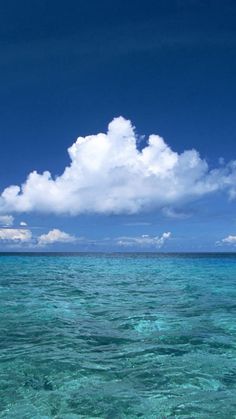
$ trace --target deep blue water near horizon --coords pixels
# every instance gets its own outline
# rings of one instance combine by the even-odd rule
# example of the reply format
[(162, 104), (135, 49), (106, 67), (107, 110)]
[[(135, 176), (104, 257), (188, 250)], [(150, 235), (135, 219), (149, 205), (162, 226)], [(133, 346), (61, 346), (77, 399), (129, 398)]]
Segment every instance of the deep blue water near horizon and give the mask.
[(0, 418), (34, 419), (119, 418), (213, 418), (226, 419), (236, 418), (236, 254), (65, 254), (0, 254)]

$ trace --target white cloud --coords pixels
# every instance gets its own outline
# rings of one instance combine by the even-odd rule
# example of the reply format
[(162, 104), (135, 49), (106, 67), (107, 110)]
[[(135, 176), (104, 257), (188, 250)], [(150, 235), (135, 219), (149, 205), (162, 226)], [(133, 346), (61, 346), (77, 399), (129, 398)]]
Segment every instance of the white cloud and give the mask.
[(126, 236), (118, 238), (116, 244), (120, 246), (127, 247), (152, 247), (161, 248), (165, 243), (171, 236), (171, 232), (165, 232), (159, 237), (160, 236), (155, 236), (143, 235), (135, 237), (126, 237)]
[(175, 209), (168, 207), (166, 207), (162, 210), (164, 215), (169, 218), (178, 219), (186, 219), (190, 217), (192, 215), (180, 211), (176, 211)]
[(31, 172), (25, 182), (21, 187), (14, 185), (10, 186), (3, 191), (0, 197), (0, 212), (14, 211), (19, 212), (39, 211), (59, 214), (66, 213), (74, 215), (87, 212), (108, 213), (136, 213), (143, 210), (166, 207), (195, 199), (204, 195), (224, 190), (228, 191), (231, 198), (236, 197), (236, 161), (223, 165), (216, 169), (210, 170), (206, 161), (200, 158), (199, 153), (195, 150), (188, 150), (179, 154), (171, 149), (159, 135), (151, 135), (148, 140), (148, 145), (141, 151), (137, 150), (135, 132), (131, 122), (119, 116), (109, 124), (107, 134), (102, 133), (79, 138), (68, 150), (71, 162), (61, 175), (53, 178), (49, 171), (40, 174), (35, 171)]
[(234, 235), (230, 235), (226, 237), (221, 240), (216, 242), (216, 245), (225, 245), (223, 244), (230, 245), (236, 245), (236, 236)]
[(46, 234), (42, 234), (42, 235), (38, 237), (38, 246), (44, 246), (57, 243), (69, 243), (77, 241), (75, 237), (58, 229), (53, 229)]
[(21, 243), (30, 241), (32, 237), (32, 234), (30, 230), (24, 229), (5, 228), (1, 228), (0, 231), (0, 239), (1, 241), (12, 242), (19, 242)]
[(20, 224), (22, 226), (27, 226), (27, 223), (23, 221), (21, 221)]
[(12, 226), (14, 221), (14, 217), (11, 215), (0, 215), (0, 225), (5, 226)]

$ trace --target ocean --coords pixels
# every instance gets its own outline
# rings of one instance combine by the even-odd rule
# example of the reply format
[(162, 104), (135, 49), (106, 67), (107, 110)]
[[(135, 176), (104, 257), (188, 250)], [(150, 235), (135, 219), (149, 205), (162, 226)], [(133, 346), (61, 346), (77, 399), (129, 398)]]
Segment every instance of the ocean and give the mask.
[(0, 254), (0, 419), (42, 419), (55, 418), (59, 419), (94, 418), (114, 419), (123, 418), (187, 418), (213, 418), (226, 419), (236, 418), (236, 255), (230, 254), (30, 254)]

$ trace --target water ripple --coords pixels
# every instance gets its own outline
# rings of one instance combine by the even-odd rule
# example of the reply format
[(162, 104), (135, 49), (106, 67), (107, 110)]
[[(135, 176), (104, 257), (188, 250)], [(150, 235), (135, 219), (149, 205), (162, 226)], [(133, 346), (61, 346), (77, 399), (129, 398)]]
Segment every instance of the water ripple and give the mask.
[(37, 255), (0, 255), (0, 418), (35, 419), (55, 418), (59, 419), (92, 418), (114, 419), (119, 418), (211, 418), (228, 419), (235, 418), (236, 406), (236, 325), (235, 321), (236, 303), (236, 257), (229, 255), (125, 255)]

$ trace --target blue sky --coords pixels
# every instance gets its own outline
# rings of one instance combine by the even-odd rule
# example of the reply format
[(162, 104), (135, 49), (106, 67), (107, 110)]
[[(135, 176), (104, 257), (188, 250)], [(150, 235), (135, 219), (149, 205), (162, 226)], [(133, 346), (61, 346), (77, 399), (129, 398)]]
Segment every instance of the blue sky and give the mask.
[[(228, 163), (236, 160), (236, 121), (235, 117), (236, 71), (236, 5), (234, 1), (150, 1), (84, 1), (50, 2), (42, 0), (9, 1), (1, 5), (0, 22), (1, 53), (0, 58), (1, 71), (0, 178), (0, 250), (65, 251), (89, 250), (100, 251), (234, 251), (236, 242), (236, 227), (235, 200), (236, 174), (235, 163)], [(38, 175), (30, 177), (26, 190), (15, 191), (12, 185), (22, 186), (32, 171), (37, 171)], [(67, 152), (77, 137), (95, 136), (78, 141), (72, 159)], [(157, 137), (151, 147), (150, 134), (162, 137), (164, 141)], [(72, 163), (66, 181), (63, 172)], [(51, 177), (40, 176), (45, 171), (50, 171)], [(98, 133), (105, 133), (101, 142)]]

